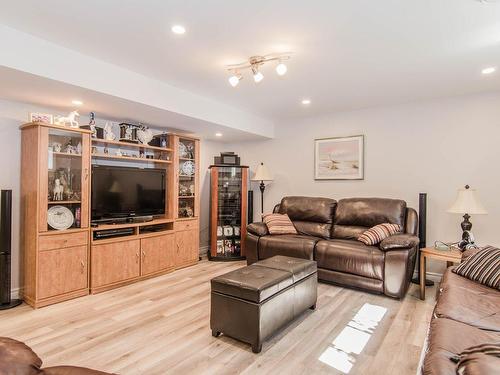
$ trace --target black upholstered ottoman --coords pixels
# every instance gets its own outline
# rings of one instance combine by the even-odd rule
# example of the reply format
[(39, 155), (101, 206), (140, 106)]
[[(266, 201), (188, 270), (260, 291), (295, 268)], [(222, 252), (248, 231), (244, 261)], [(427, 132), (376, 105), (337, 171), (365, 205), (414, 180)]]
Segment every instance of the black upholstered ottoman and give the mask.
[(291, 322), (299, 315), (310, 308), (315, 309), (317, 297), (317, 271), (316, 262), (310, 260), (280, 256), (276, 256), (211, 279), (211, 311), (210, 324), (213, 336), (217, 337), (221, 333), (252, 345), (253, 352), (257, 353), (261, 352), (263, 342), (285, 325)]

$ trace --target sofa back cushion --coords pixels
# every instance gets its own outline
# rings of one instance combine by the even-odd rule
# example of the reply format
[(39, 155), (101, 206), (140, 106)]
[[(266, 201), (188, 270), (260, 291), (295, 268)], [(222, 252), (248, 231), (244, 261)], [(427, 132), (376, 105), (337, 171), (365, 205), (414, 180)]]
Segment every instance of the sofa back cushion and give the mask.
[(329, 238), (330, 236), (334, 212), (336, 205), (336, 200), (328, 198), (293, 196), (282, 198), (279, 208), (279, 213), (288, 215), (292, 221), (295, 227), (300, 234), (309, 235), (324, 238)]
[(346, 198), (338, 201), (334, 217), (334, 223), (331, 236), (334, 238), (347, 239), (356, 239), (366, 230), (376, 225), (384, 223), (397, 224), (404, 228), (406, 216), (406, 202), (401, 200), (382, 198)]

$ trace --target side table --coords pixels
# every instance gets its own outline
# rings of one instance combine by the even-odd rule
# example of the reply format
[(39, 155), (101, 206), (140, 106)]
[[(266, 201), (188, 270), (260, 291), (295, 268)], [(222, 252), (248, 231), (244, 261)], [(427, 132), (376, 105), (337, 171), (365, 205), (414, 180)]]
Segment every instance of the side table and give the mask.
[(458, 249), (453, 248), (449, 250), (438, 250), (433, 247), (428, 247), (420, 249), (420, 299), (425, 300), (425, 290), (426, 268), (426, 259), (430, 258), (431, 259), (441, 260), (447, 262), (447, 267), (449, 267), (455, 263), (460, 263), (462, 255), (462, 252)]

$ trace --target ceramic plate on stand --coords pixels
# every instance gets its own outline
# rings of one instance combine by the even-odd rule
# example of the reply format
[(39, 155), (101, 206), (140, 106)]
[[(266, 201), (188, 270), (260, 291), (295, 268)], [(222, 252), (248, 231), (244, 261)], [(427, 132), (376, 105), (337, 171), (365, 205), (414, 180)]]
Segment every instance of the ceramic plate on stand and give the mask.
[(74, 216), (70, 209), (66, 207), (60, 205), (56, 205), (51, 207), (48, 211), (48, 225), (54, 229), (59, 230), (64, 230), (69, 228), (73, 225), (74, 221)]

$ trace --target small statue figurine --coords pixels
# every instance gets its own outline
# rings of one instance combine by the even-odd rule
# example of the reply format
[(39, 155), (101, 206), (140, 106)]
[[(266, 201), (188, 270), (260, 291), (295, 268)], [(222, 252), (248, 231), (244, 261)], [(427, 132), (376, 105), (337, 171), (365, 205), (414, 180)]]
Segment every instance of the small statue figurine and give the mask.
[(53, 200), (56, 201), (61, 201), (63, 200), (63, 196), (64, 186), (61, 184), (59, 179), (55, 179), (54, 183), (53, 194)]
[(113, 125), (108, 122), (107, 121), (104, 128), (105, 138), (107, 140), (111, 140), (111, 141), (115, 140), (116, 137), (114, 133), (113, 134), (112, 126)]
[(69, 123), (71, 128), (79, 128), (79, 124), (77, 120), (77, 118), (80, 116), (77, 110), (70, 112), (67, 117), (62, 116), (55, 119), (55, 124), (64, 126), (68, 123)]
[(95, 114), (94, 112), (90, 112), (89, 115), (89, 125), (90, 129), (92, 132), (92, 138), (97, 138), (97, 131), (95, 123)]

